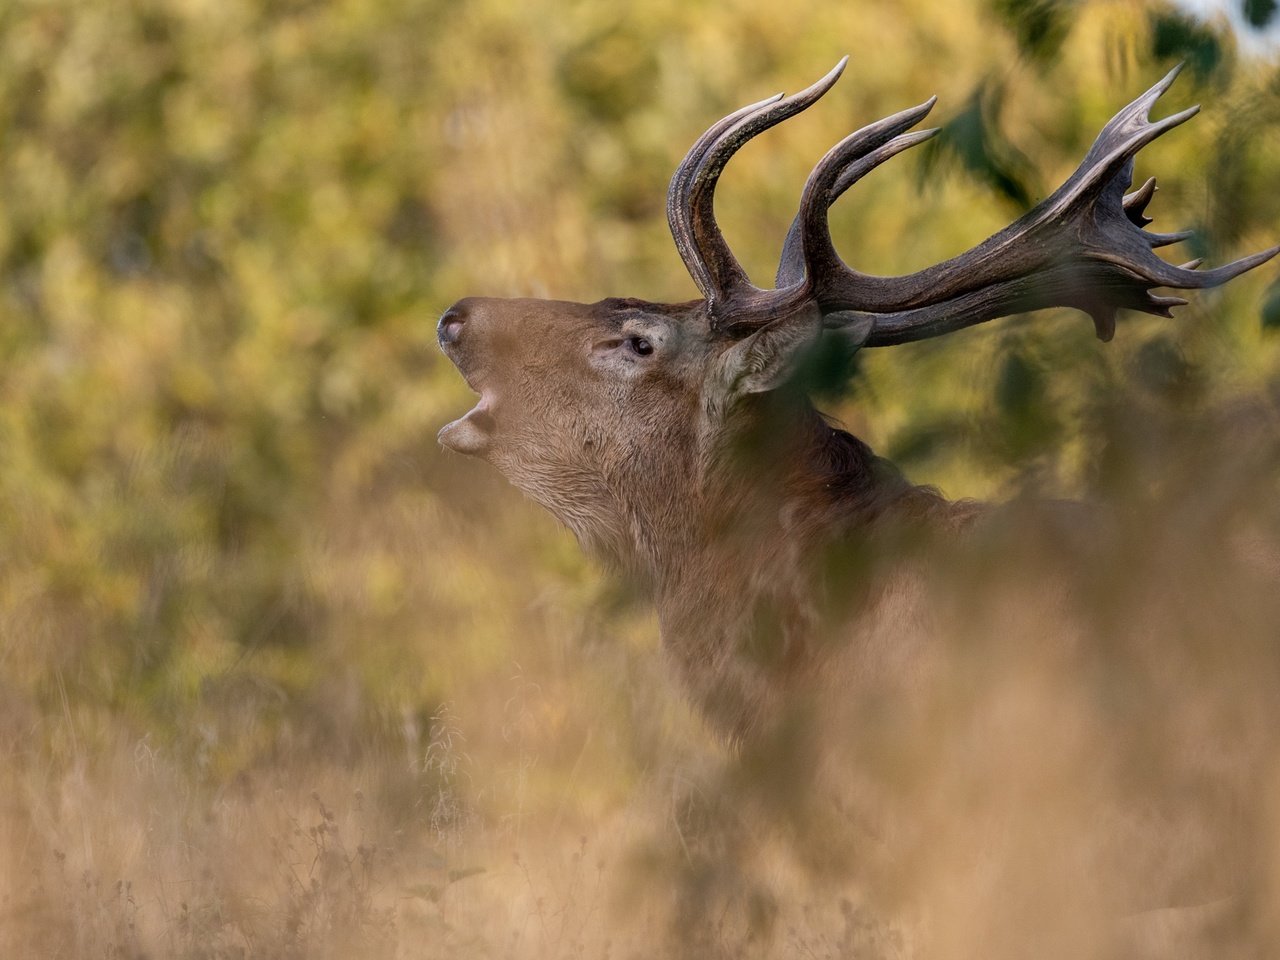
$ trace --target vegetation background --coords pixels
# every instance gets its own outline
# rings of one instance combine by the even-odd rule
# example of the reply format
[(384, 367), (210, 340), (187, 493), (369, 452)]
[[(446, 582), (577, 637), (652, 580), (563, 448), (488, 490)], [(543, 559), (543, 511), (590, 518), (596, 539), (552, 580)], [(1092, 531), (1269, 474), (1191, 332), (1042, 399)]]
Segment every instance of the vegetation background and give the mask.
[[(464, 294), (690, 299), (663, 217), (666, 180), (689, 143), (715, 118), (777, 89), (797, 90), (851, 52), (847, 78), (817, 107), (752, 145), (731, 165), (721, 188), (721, 222), (753, 274), (770, 276), (807, 170), (846, 131), (939, 92), (937, 145), (895, 162), (840, 202), (833, 225), (845, 258), (870, 272), (904, 272), (955, 254), (1009, 221), (1067, 176), (1107, 118), (1180, 59), (1190, 66), (1163, 109), (1204, 101), (1206, 114), (1142, 153), (1138, 176), (1159, 172), (1158, 228), (1199, 227), (1194, 254), (1221, 258), (1275, 243), (1280, 199), (1280, 62), (1250, 31), (1271, 22), (1274, 0), (1245, 2), (1243, 32), (1145, 0), (861, 0), (855, 3), (651, 0), (639, 5), (508, 0), (8, 0), (0, 13), (0, 955), (13, 958), (240, 957), (648, 956), (670, 949), (671, 863), (685, 856), (688, 796), (723, 756), (664, 674), (647, 605), (583, 561), (571, 539), (482, 465), (440, 451), (434, 433), (469, 404), (467, 388), (434, 346), (435, 317)], [(1106, 347), (1080, 314), (1014, 318), (935, 342), (869, 353), (825, 405), (912, 477), (956, 496), (1081, 495), (1098, 479), (1093, 413), (1127, 382), (1209, 403), (1257, 395), (1280, 374), (1280, 288), (1266, 269), (1196, 300), (1172, 321), (1129, 316)], [(901, 947), (849, 905), (794, 888), (791, 902), (749, 902), (750, 928), (733, 950), (811, 956), (894, 955)]]

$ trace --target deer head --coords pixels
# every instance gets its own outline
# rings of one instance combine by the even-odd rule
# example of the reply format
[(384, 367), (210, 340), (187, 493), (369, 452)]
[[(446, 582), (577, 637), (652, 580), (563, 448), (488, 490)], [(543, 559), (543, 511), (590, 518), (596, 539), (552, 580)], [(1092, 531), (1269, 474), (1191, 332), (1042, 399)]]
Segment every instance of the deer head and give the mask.
[[(789, 385), (805, 352), (823, 337), (836, 338), (847, 351), (930, 338), (1001, 316), (1057, 306), (1077, 307), (1091, 316), (1100, 339), (1110, 340), (1119, 308), (1166, 316), (1182, 298), (1155, 295), (1155, 288), (1202, 288), (1221, 284), (1275, 256), (1280, 246), (1212, 270), (1198, 270), (1198, 260), (1175, 267), (1152, 252), (1191, 235), (1149, 233), (1144, 212), (1156, 189), (1153, 178), (1128, 195), (1137, 151), (1198, 112), (1196, 107), (1153, 122), (1149, 110), (1178, 74), (1176, 69), (1108, 122), (1078, 168), (1060, 188), (1020, 219), (964, 254), (907, 276), (883, 277), (863, 274), (843, 263), (828, 232), (828, 207), (873, 168), (937, 132), (909, 132), (932, 108), (934, 99), (874, 123), (844, 138), (820, 161), (807, 180), (772, 290), (752, 285), (715, 224), (713, 192), (726, 163), (749, 139), (812, 105), (836, 83), (844, 61), (808, 90), (751, 104), (718, 121), (698, 139), (672, 177), (666, 209), (676, 246), (704, 299), (672, 306), (620, 298), (585, 304), (537, 300), (463, 299), (439, 319), (438, 341), (481, 399), (472, 411), (440, 431), (442, 445), (492, 462), (508, 479), (563, 520), (589, 549), (666, 579), (689, 575), (679, 558), (735, 515), (751, 515), (752, 491), (805, 490), (810, 497), (874, 500), (873, 492), (911, 490), (856, 440), (827, 426)], [(740, 469), (721, 470), (733, 449), (770, 436), (769, 456)]]

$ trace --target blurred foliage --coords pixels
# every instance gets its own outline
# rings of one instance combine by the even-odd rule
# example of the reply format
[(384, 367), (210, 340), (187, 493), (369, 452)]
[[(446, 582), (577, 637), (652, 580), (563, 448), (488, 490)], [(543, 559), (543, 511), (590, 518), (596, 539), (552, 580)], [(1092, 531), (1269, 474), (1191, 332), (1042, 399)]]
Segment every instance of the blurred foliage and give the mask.
[[(829, 99), (735, 158), (720, 192), (721, 221), (754, 275), (770, 276), (807, 169), (847, 130), (937, 92), (944, 135), (923, 165), (904, 157), (840, 203), (832, 217), (843, 256), (862, 268), (901, 272), (948, 257), (992, 232), (1068, 174), (1106, 118), (1177, 59), (1189, 59), (1210, 115), (1144, 152), (1138, 170), (1160, 172), (1160, 225), (1199, 224), (1214, 256), (1274, 242), (1280, 215), (1280, 68), (1238, 51), (1230, 35), (1158, 3), (1023, 1), (708, 4), (657, 0), (632, 10), (584, 2), (292, 0), (9, 0), (0, 15), (0, 658), (0, 736), (14, 761), (6, 777), (141, 744), (178, 757), (182, 791), (290, 763), (395, 761), (398, 774), (370, 773), (422, 832), (445, 781), (423, 758), (435, 719), (452, 702), (478, 756), (508, 758), (450, 786), (515, 818), (499, 784), (520, 783), (518, 809), (607, 811), (693, 721), (662, 679), (649, 613), (587, 566), (565, 535), (478, 464), (441, 454), (434, 432), (467, 405), (468, 390), (434, 347), (434, 318), (467, 294), (685, 299), (693, 295), (662, 220), (666, 179), (689, 143), (715, 118), (780, 86), (796, 90), (850, 51), (853, 64)], [(1181, 384), (1192, 370), (1222, 396), (1258, 388), (1280, 369), (1275, 287), (1258, 321), (1263, 276), (1199, 297), (1173, 322), (1133, 316), (1104, 349), (1082, 316), (1037, 314), (938, 342), (822, 360), (827, 405), (859, 435), (954, 496), (1009, 493), (1032, 469), (1053, 493), (1077, 493), (1095, 466), (1088, 418), (1098, 395), (1129, 376), (1131, 356), (1159, 383)], [(1274, 2), (1246, 2), (1254, 26), (1274, 16)], [(1183, 107), (1193, 91), (1175, 88), (1165, 110)]]
[(1159, 60), (1181, 60), (1187, 63), (1197, 80), (1203, 83), (1211, 78), (1224, 79), (1228, 68), (1229, 49), (1223, 46), (1229, 43), (1230, 38), (1188, 15), (1170, 11), (1153, 12), (1151, 22), (1153, 55)]
[[(467, 584), (454, 549), (458, 525), (498, 502), (526, 516), (495, 484), (470, 493), (481, 467), (442, 459), (431, 436), (464, 393), (434, 349), (432, 319), (458, 294), (531, 291), (586, 298), (618, 293), (677, 298), (688, 292), (660, 222), (665, 175), (691, 135), (730, 106), (759, 94), (762, 70), (800, 84), (876, 22), (877, 49), (859, 50), (838, 101), (746, 152), (728, 176), (721, 204), (749, 263), (768, 261), (807, 163), (848, 124), (937, 87), (945, 133), (923, 167), (936, 189), (916, 198), (908, 160), (848, 201), (849, 215), (876, 226), (841, 236), (852, 263), (898, 250), (935, 260), (1003, 220), (989, 194), (1026, 208), (1076, 159), (1104, 116), (1160, 69), (1148, 62), (1188, 57), (1201, 81), (1215, 79), (1214, 122), (1151, 149), (1162, 173), (1162, 216), (1207, 209), (1206, 244), (1238, 247), (1277, 221), (1275, 127), (1275, 67), (1254, 61), (1237, 69), (1231, 39), (1166, 7), (1151, 8), (1146, 23), (1116, 5), (1004, 1), (985, 7), (780, 14), (746, 4), (725, 13), (723, 37), (697, 6), (662, 3), (631, 17), (573, 4), (556, 17), (479, 2), (202, 3), (138, 0), (116, 10), (68, 2), (16, 2), (0, 16), (0, 95), (6, 206), (0, 237), (5, 278), (0, 325), (4, 614), (14, 680), (48, 703), (55, 675), (75, 694), (151, 722), (180, 716), (228, 671), (262, 674), (292, 703), (316, 683), (320, 651), (354, 665), (364, 696), (390, 710), (388, 690), (419, 711), (447, 693), (429, 658), (485, 588)], [(857, 411), (875, 434), (930, 435), (930, 406), (965, 407), (963, 350), (925, 344), (862, 364)], [(1062, 408), (1041, 383), (1055, 373), (1007, 352), (988, 388), (1012, 447), (992, 463), (952, 464), (962, 482), (1056, 447)], [(1254, 344), (1224, 305), (1255, 295), (1245, 283), (1198, 307), (1218, 314), (1219, 362)], [(1062, 378), (1096, 351), (1079, 323), (1052, 353)], [(414, 532), (393, 545), (377, 529), (406, 515)], [(388, 682), (384, 665), (415, 662), (416, 682)], [(1129, 30), (1124, 59), (1095, 40)], [(1002, 347), (997, 336), (968, 335), (977, 356)], [(835, 387), (850, 374), (839, 359), (824, 376)], [(952, 372), (926, 356), (942, 349)]]
[(1262, 323), (1264, 327), (1272, 329), (1280, 328), (1280, 285), (1273, 284), (1265, 300), (1262, 311)]
[(1079, 0), (993, 0), (992, 8), (1004, 26), (1015, 36), (1020, 54), (1032, 60), (1051, 60), (1056, 57), (1070, 30)]
[(1271, 24), (1280, 10), (1280, 4), (1275, 0), (1242, 0), (1242, 9), (1246, 22), (1255, 29), (1263, 29)]
[(939, 158), (954, 157), (963, 169), (1024, 212), (1034, 206), (1033, 195), (1042, 195), (1029, 186), (1027, 182), (1033, 175), (1029, 161), (1006, 139), (999, 126), (1000, 108), (1005, 92), (999, 85), (985, 84), (978, 89), (965, 107), (942, 127), (939, 136), (928, 145), (922, 172), (927, 175), (936, 174)]
[[(994, 197), (1025, 209), (1073, 164), (1105, 117), (1171, 59), (1189, 58), (1199, 81), (1214, 80), (1213, 121), (1148, 150), (1162, 175), (1161, 217), (1202, 222), (1207, 252), (1249, 245), (1277, 221), (1275, 65), (1238, 59), (1229, 37), (1168, 7), (1010, 0), (938, 10), (919, 4), (795, 15), (745, 3), (712, 17), (695, 5), (660, 3), (626, 16), (578, 3), (556, 13), (478, 2), (214, 3), (138, 0), (112, 10), (67, 1), (11, 3), (0, 16), (0, 171), (7, 198), (0, 239), (6, 283), (0, 298), (0, 498), (4, 633), (11, 681), (42, 705), (67, 696), (178, 734), (178, 720), (248, 675), (275, 690), (260, 707), (274, 729), (341, 664), (371, 715), (429, 714), (454, 681), (434, 662), (441, 645), (489, 651), (479, 662), (509, 659), (518, 606), (483, 615), (473, 604), (501, 581), (513, 604), (544, 589), (537, 568), (593, 583), (571, 548), (476, 465), (443, 458), (431, 438), (466, 392), (433, 347), (433, 317), (463, 293), (688, 296), (661, 219), (665, 178), (687, 141), (712, 118), (761, 92), (762, 73), (798, 86), (854, 43), (851, 75), (826, 104), (745, 152), (728, 173), (720, 206), (746, 262), (767, 271), (807, 164), (847, 126), (939, 89), (943, 131), (920, 166), (903, 160), (840, 205), (835, 217), (875, 227), (839, 231), (849, 261), (900, 270), (956, 252), (1006, 220)], [(1056, 461), (1078, 427), (1061, 395), (1075, 368), (1105, 360), (1081, 323), (1037, 322), (1017, 342), (982, 333), (866, 358), (823, 357), (824, 396), (838, 396), (854, 378), (854, 426), (947, 486), (988, 493), (1029, 457)], [(1192, 306), (1216, 323), (1174, 326), (1224, 370), (1260, 344), (1228, 306), (1257, 295), (1245, 282)], [(483, 572), (478, 517), (500, 510), (520, 519), (500, 542), (523, 557), (517, 576)], [(994, 399), (978, 436), (999, 442), (965, 443), (962, 410), (980, 408), (984, 389)], [(535, 562), (549, 536), (563, 559)], [(972, 377), (969, 363), (993, 364), (993, 378)], [(866, 23), (874, 23), (878, 43), (859, 50)]]

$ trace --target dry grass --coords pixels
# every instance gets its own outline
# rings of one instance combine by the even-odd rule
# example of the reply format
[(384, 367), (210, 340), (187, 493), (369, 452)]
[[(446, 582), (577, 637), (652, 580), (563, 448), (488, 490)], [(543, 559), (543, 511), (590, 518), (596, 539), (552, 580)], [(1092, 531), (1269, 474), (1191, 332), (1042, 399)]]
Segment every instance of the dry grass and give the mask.
[[(938, 553), (928, 626), (937, 652), (915, 698), (897, 703), (844, 683), (821, 709), (798, 703), (773, 742), (739, 754), (711, 741), (682, 706), (647, 642), (653, 628), (600, 584), (527, 621), (530, 667), (508, 666), (425, 715), (370, 722), (365, 705), (313, 699), (291, 733), (255, 762), (225, 775), (191, 743), (123, 732), (64, 699), (56, 712), (6, 698), (0, 843), (8, 853), (0, 879), (0, 953), (8, 957), (118, 958), (753, 957), (876, 958), (1265, 956), (1280, 940), (1280, 761), (1272, 732), (1280, 727), (1280, 605), (1275, 576), (1274, 439), (1232, 451), (1191, 447), (1186, 430), (1128, 468), (1163, 478), (1157, 490), (1113, 496), (1099, 537), (1016, 506), (961, 556)], [(252, 687), (222, 708), (250, 729), (276, 707)], [(577, 646), (556, 648), (565, 617), (593, 625)], [(335, 719), (358, 724), (343, 736), (320, 735)]]
[[(837, 411), (857, 434), (953, 495), (1088, 493), (1113, 505), (1096, 553), (1070, 538), (1022, 541), (1006, 527), (938, 571), (930, 599), (941, 653), (921, 711), (896, 713), (886, 696), (783, 711), (777, 742), (741, 755), (712, 740), (665, 671), (647, 602), (588, 568), (572, 542), (479, 465), (442, 456), (431, 439), (469, 392), (433, 344), (434, 317), (462, 294), (690, 297), (661, 216), (665, 179), (696, 130), (739, 103), (807, 83), (852, 49), (850, 77), (821, 106), (737, 157), (723, 184), (725, 228), (756, 277), (768, 276), (809, 166), (847, 129), (940, 92), (939, 123), (957, 118), (979, 90), (1006, 92), (998, 130), (1049, 180), (1075, 163), (1104, 119), (1179, 57), (1220, 52), (1219, 73), (1184, 79), (1169, 110), (1203, 99), (1208, 116), (1144, 152), (1140, 175), (1161, 174), (1160, 229), (1202, 223), (1211, 245), (1240, 252), (1276, 241), (1275, 63), (1237, 61), (1220, 41), (1192, 32), (1184, 52), (1157, 51), (1146, 4), (737, 3), (713, 6), (661, 0), (628, 9), (540, 0), (276, 2), (17, 0), (0, 6), (0, 270), (0, 958), (139, 958), (871, 958), (1134, 957), (1124, 938), (1170, 939), (1163, 956), (1280, 954), (1280, 765), (1275, 748), (1280, 562), (1275, 407), (1197, 425), (1195, 410), (1276, 381), (1280, 344), (1259, 322), (1261, 271), (1185, 308), (1179, 321), (1129, 319), (1104, 352), (1079, 317), (1040, 316), (870, 357)], [(900, 272), (953, 255), (1017, 213), (954, 169), (922, 195), (919, 166), (889, 165), (834, 211), (842, 254), (866, 269)], [(1235, 845), (1215, 858), (1236, 880), (1191, 911), (1147, 913), (1114, 899), (1170, 872), (1138, 858), (1090, 875), (1070, 839), (1095, 833), (1097, 801), (1180, 796)], [(1011, 30), (1017, 9), (1054, 28), (1053, 6), (1070, 32)], [(853, 802), (879, 783), (901, 822)]]

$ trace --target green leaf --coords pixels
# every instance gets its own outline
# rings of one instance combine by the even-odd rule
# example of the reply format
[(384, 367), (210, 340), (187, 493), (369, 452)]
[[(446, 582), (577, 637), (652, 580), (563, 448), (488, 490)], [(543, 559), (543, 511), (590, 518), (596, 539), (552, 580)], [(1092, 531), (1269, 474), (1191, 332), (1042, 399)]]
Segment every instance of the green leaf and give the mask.
[(1270, 25), (1280, 7), (1280, 3), (1275, 0), (1242, 0), (1242, 12), (1247, 23), (1254, 28), (1261, 30)]
[(993, 12), (1014, 33), (1020, 52), (1029, 59), (1043, 63), (1056, 59), (1071, 28), (1076, 4), (1073, 0), (992, 0)]
[(1273, 285), (1261, 309), (1261, 324), (1264, 329), (1271, 330), (1280, 329), (1280, 284)]
[(1197, 81), (1204, 83), (1220, 70), (1225, 70), (1229, 65), (1222, 40), (1214, 29), (1187, 15), (1165, 11), (1151, 14), (1151, 53), (1158, 60), (1171, 60), (1178, 59), (1186, 61)]
[(998, 118), (1003, 99), (1002, 87), (988, 81), (977, 87), (965, 108), (942, 127), (940, 134), (929, 143), (924, 154), (926, 173), (948, 158), (958, 162), (965, 170), (1024, 210), (1032, 207), (1032, 198), (1037, 192), (1029, 183), (1032, 176), (1031, 164), (1004, 136), (999, 127)]

